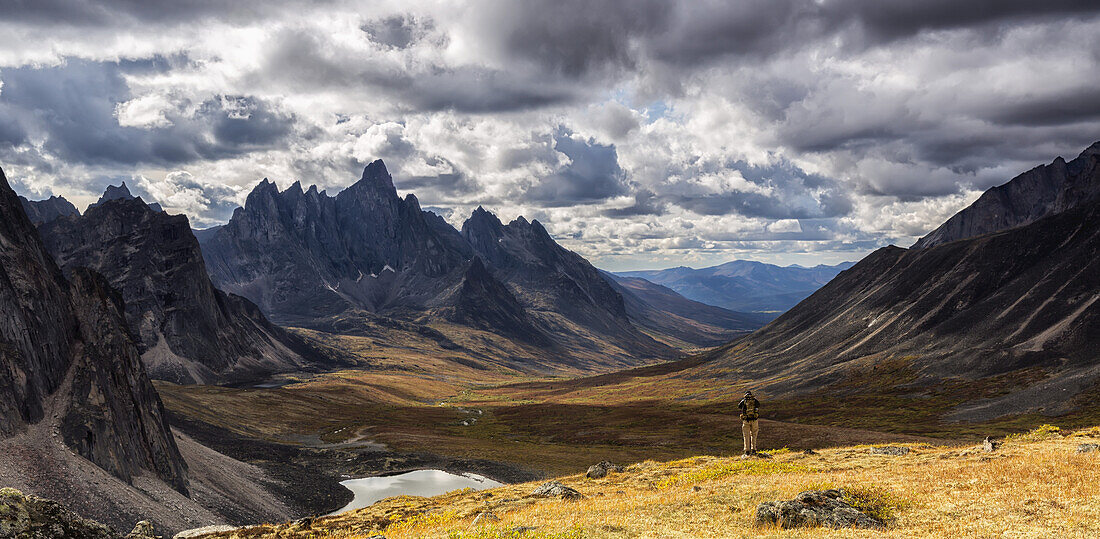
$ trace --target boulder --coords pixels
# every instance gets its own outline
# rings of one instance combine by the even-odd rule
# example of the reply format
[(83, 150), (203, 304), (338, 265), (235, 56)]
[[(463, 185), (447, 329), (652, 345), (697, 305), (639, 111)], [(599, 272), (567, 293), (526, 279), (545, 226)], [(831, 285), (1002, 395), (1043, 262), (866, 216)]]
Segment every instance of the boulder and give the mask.
[(768, 502), (761, 503), (756, 509), (756, 523), (760, 525), (777, 525), (783, 529), (806, 527), (854, 528), (880, 529), (885, 527), (884, 523), (875, 519), (860, 511), (844, 500), (842, 491), (834, 489), (820, 491), (807, 491), (799, 493), (793, 500)]
[(607, 476), (610, 472), (621, 473), (624, 469), (622, 466), (616, 465), (608, 461), (602, 461), (589, 467), (586, 474), (586, 477), (592, 479), (599, 479)]
[(880, 455), (901, 456), (906, 455), (911, 451), (908, 447), (896, 446), (885, 446), (881, 447), (871, 447), (869, 450), (869, 454)]
[(564, 500), (580, 500), (586, 497), (578, 491), (557, 481), (550, 481), (536, 488), (532, 493), (533, 496), (555, 498), (560, 498)]
[(478, 514), (475, 518), (472, 524), (475, 527), (486, 524), (497, 522), (501, 521), (500, 517), (491, 511), (485, 511)]
[(1090, 443), (1082, 443), (1077, 447), (1076, 452), (1079, 453), (1087, 453), (1096, 452), (1100, 451), (1100, 444)]
[(816, 455), (820, 454), (812, 449), (807, 449), (802, 452), (803, 455), (811, 456), (812, 455)]
[(156, 534), (153, 525), (150, 521), (144, 520), (138, 522), (130, 533), (126, 537), (126, 539), (162, 539), (162, 537)]

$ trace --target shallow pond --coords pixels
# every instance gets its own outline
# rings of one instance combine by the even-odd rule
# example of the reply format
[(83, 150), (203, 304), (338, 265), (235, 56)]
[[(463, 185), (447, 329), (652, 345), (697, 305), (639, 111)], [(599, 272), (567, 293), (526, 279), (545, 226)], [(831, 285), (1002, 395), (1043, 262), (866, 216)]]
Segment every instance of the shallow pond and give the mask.
[(385, 498), (402, 495), (417, 496), (434, 496), (466, 488), (480, 490), (502, 486), (500, 482), (475, 474), (469, 473), (460, 475), (438, 470), (418, 470), (397, 475), (346, 480), (339, 483), (353, 492), (354, 498), (348, 505), (331, 514), (336, 514), (365, 507)]

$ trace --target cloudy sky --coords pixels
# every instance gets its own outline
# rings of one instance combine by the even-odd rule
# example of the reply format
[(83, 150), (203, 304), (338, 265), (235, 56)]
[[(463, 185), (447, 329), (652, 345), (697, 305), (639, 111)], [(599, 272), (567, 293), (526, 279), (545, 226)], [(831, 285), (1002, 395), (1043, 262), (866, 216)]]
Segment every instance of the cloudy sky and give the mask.
[(415, 192), (423, 204), (458, 226), (479, 203), (507, 220), (522, 215), (540, 220), (563, 243), (609, 270), (706, 265), (737, 258), (809, 265), (856, 259), (889, 242), (905, 247), (992, 186), (1059, 155), (1071, 158), (1100, 137), (1100, 2), (1064, 0), (733, 0), (332, 1), (104, 0), (0, 0), (0, 163), (16, 190), (32, 199), (62, 194), (82, 208), (109, 184), (125, 180), (136, 192), (189, 215), (195, 228), (221, 224), (264, 176), (285, 188), (297, 179), (335, 192), (356, 180), (367, 161), (384, 158), (400, 192)]

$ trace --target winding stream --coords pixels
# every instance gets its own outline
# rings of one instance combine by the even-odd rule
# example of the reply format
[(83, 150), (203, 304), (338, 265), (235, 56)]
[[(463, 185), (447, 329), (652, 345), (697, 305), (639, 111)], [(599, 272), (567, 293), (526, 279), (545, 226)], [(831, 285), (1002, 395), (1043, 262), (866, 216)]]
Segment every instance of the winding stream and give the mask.
[(460, 475), (438, 470), (418, 470), (397, 475), (346, 480), (339, 483), (353, 492), (354, 498), (350, 503), (331, 515), (362, 508), (389, 497), (404, 495), (415, 496), (434, 496), (466, 488), (480, 490), (502, 486), (500, 482), (475, 474), (469, 473)]

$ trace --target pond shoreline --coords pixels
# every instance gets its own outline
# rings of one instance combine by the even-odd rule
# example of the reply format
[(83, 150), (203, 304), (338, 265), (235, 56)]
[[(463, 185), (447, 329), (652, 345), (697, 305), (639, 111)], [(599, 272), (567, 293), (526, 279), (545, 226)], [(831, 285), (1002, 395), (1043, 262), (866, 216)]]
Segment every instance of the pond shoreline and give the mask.
[[(170, 413), (169, 418), (173, 426), (206, 446), (231, 457), (260, 467), (279, 483), (270, 485), (270, 490), (285, 500), (295, 513), (294, 518), (311, 517), (329, 514), (346, 506), (354, 497), (352, 491), (341, 485), (341, 481), (355, 478), (384, 477), (421, 470), (432, 469), (458, 474), (473, 473), (504, 484), (531, 481), (544, 478), (544, 473), (504, 463), (482, 459), (453, 458), (426, 452), (403, 453), (367, 447), (353, 448), (319, 448), (279, 443), (242, 436), (204, 422)], [(234, 525), (255, 524), (251, 522), (229, 522)]]

